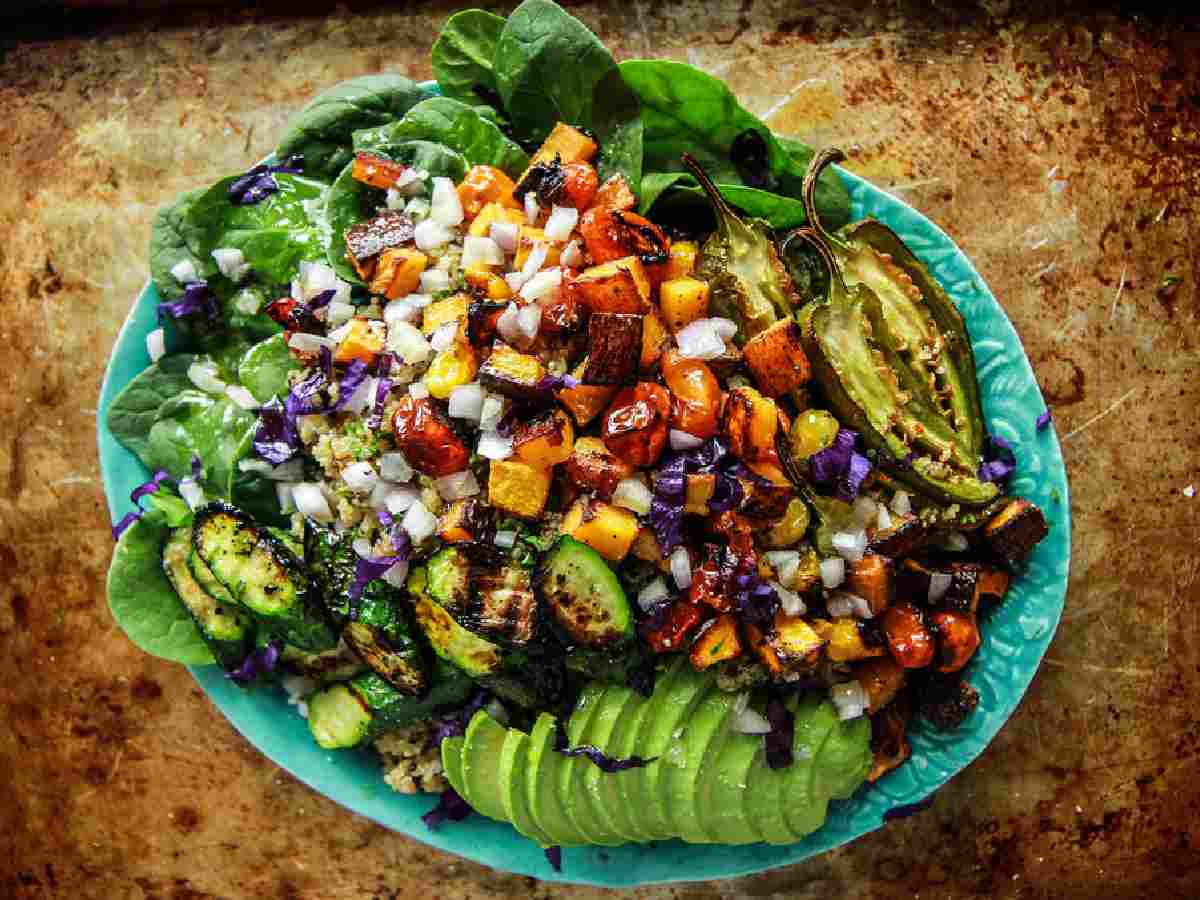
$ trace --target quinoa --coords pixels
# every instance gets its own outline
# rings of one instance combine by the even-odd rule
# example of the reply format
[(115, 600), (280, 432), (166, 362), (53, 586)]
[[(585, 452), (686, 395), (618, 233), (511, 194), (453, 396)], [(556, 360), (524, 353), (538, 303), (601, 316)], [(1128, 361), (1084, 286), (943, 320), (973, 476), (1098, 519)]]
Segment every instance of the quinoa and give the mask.
[(432, 741), (436, 724), (431, 720), (425, 720), (404, 728), (384, 733), (375, 740), (375, 747), (382, 759), (385, 772), (384, 779), (391, 788), (399, 793), (414, 794), (419, 792), (440, 793), (447, 789), (448, 783), (443, 774), (440, 750)]

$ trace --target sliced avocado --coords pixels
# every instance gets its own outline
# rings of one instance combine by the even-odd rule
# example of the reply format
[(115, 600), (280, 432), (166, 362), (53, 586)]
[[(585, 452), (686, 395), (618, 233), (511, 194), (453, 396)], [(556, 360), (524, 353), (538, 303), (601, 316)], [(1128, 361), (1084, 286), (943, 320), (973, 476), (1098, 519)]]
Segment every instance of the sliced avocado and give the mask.
[(669, 684), (656, 688), (643, 727), (644, 735), (639, 741), (644, 757), (658, 757), (656, 761), (639, 770), (642, 774), (641, 801), (644, 810), (642, 817), (647, 830), (663, 839), (677, 835), (667, 800), (664, 784), (669, 781), (669, 775), (682, 764), (682, 758), (685, 726), (692, 722), (695, 708), (714, 688), (712, 679), (696, 672), (685, 657)]
[(544, 713), (539, 715), (531, 732), (524, 786), (527, 800), (534, 824), (554, 844), (562, 846), (577, 846), (587, 843), (586, 837), (572, 824), (563, 807), (558, 789), (558, 778), (565, 758), (553, 751), (556, 733), (556, 718)]
[(506, 729), (481, 710), (474, 715), (467, 727), (462, 755), (462, 772), (468, 800), (476, 811), (493, 819), (509, 821), (501, 795), (501, 789), (497, 773), (501, 752), (506, 736)]
[[(622, 843), (621, 838), (606, 828), (585, 792), (584, 781), (588, 769), (594, 768), (594, 764), (584, 756), (566, 756), (555, 753), (563, 762), (558, 783), (562, 805), (576, 828), (586, 836), (588, 843), (612, 846)], [(604, 703), (604, 697), (609, 686), (593, 681), (585, 687), (567, 724), (568, 745), (574, 747), (594, 743), (594, 729)]]
[(869, 719), (864, 716), (848, 721), (839, 721), (830, 702), (821, 705), (834, 718), (825, 740), (816, 756), (817, 788), (828, 796), (839, 799), (846, 799), (861, 785), (870, 767), (872, 759), (869, 744), (871, 731)]
[(524, 775), (527, 766), (530, 741), (529, 735), (515, 728), (509, 728), (500, 754), (498, 776), (502, 799), (507, 817), (517, 831), (544, 847), (553, 844), (536, 826), (531, 815), (527, 796), (524, 787)]
[[(706, 830), (718, 843), (731, 844), (755, 843), (761, 839), (758, 832), (747, 818), (741, 801), (748, 788), (751, 768), (763, 754), (763, 740), (761, 735), (742, 734), (731, 730), (713, 765), (711, 775), (706, 775), (707, 793), (699, 804)], [(759, 765), (766, 765), (760, 758)]]
[(793, 840), (798, 840), (821, 826), (826, 816), (828, 797), (818, 784), (818, 757), (832, 726), (836, 721), (836, 715), (831, 715), (832, 707), (821, 703), (816, 697), (810, 696), (792, 707), (794, 715), (793, 764), (780, 772), (784, 773), (782, 792), (785, 822)]
[[(634, 717), (637, 710), (648, 701), (630, 687), (609, 686), (600, 701), (589, 742), (614, 758), (618, 755), (616, 745), (623, 723)], [(630, 770), (607, 772), (589, 762), (583, 774), (583, 796), (596, 816), (596, 821), (624, 842), (637, 841), (637, 837), (625, 823), (626, 816), (610, 800), (613, 796), (609, 784), (620, 779)]]
[(460, 736), (445, 738), (441, 744), (441, 755), (444, 775), (456, 792), (470, 803), (462, 776), (462, 750), (464, 743), (464, 738)]
[[(656, 699), (672, 690), (681, 668), (690, 665), (685, 656), (679, 655), (658, 670), (652, 697), (645, 700), (627, 722), (622, 721), (623, 733), (619, 746), (614, 745), (615, 752), (623, 758), (637, 754), (648, 759), (656, 754), (647, 750), (649, 730), (659, 710)], [(615, 793), (615, 800), (610, 804), (623, 813), (637, 840), (642, 842), (660, 839), (667, 836), (650, 830), (646, 815), (645, 790), (646, 769), (658, 763), (652, 762), (646, 767), (627, 770), (622, 777), (606, 783), (607, 793)]]
[(771, 844), (788, 844), (796, 840), (787, 823), (788, 796), (786, 792), (788, 775), (800, 760), (795, 760), (792, 767), (785, 769), (771, 769), (766, 763), (764, 755), (758, 755), (749, 773), (747, 790), (742, 794), (741, 806), (745, 819), (752, 824), (762, 841)]
[(666, 760), (673, 765), (661, 786), (664, 790), (666, 807), (679, 838), (691, 843), (709, 843), (713, 838), (706, 832), (699, 803), (706, 779), (712, 776), (711, 762), (715, 753), (719, 751), (728, 733), (727, 724), (736, 701), (736, 694), (714, 690), (706, 695), (687, 721), (680, 743), (667, 751)]

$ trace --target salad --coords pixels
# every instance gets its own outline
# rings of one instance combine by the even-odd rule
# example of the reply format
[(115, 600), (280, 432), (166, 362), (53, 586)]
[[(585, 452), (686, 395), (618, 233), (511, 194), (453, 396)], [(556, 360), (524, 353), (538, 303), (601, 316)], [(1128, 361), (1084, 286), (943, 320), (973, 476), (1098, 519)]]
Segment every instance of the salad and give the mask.
[(546, 848), (679, 838), (695, 843), (791, 843), (822, 826), (828, 806), (906, 762), (906, 729), (917, 716), (950, 731), (980, 702), (963, 672), (980, 644), (980, 627), (1048, 526), (1036, 505), (1004, 493), (1014, 456), (985, 426), (968, 332), (950, 296), (892, 230), (872, 219), (852, 223), (834, 149), (818, 152), (768, 130), (716, 79), (682, 63), (639, 59), (617, 64), (595, 36), (549, 0), (527, 0), (507, 19), (476, 9), (452, 16), (432, 49), (437, 90), (394, 75), (367, 76), (333, 87), (296, 115), (272, 158), (244, 173), (180, 196), (156, 216), (149, 252), (161, 326), (146, 339), (151, 363), (112, 403), (109, 430), (154, 473), (119, 522), (107, 593), (116, 621), (146, 651), (181, 663), (217, 665), (248, 691), (279, 682), (323, 749), (372, 748), (396, 790), (438, 794), (429, 827), (476, 813), (505, 821)]

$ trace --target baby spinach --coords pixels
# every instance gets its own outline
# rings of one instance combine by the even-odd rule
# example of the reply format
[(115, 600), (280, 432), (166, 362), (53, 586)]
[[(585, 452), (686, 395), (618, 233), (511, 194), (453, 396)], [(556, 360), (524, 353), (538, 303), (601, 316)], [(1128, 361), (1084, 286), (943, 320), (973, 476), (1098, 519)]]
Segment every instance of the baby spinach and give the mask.
[[(383, 204), (384, 193), (353, 178), (351, 162), (340, 173), (327, 194), (325, 205), (325, 216), (331, 235), (328, 250), (328, 262), (342, 279), (354, 284), (362, 283), (355, 269), (346, 258), (345, 233), (349, 228), (371, 216), (375, 206)], [(424, 140), (414, 140), (400, 143), (371, 146), (370, 151), (405, 165), (426, 171), (432, 176), (442, 176), (450, 178), (457, 183), (462, 180), (468, 169), (468, 162), (461, 154), (442, 145)]]
[(446, 22), (431, 51), (432, 68), (439, 87), (444, 95), (472, 105), (484, 104), (497, 107), (500, 99), (493, 64), (499, 39), (505, 24), (504, 18), (482, 9), (470, 9), (452, 15)]
[(196, 188), (179, 194), (173, 201), (159, 209), (152, 225), (148, 254), (151, 277), (155, 284), (161, 299), (165, 301), (176, 299), (182, 295), (183, 287), (170, 271), (179, 263), (188, 260), (192, 262), (199, 277), (206, 278), (216, 273), (216, 267), (211, 256), (198, 256), (189, 246), (182, 232), (183, 221), (194, 202), (207, 191), (203, 188)]
[(387, 145), (415, 141), (426, 141), (440, 144), (461, 154), (468, 163), (492, 165), (512, 175), (519, 175), (528, 164), (528, 155), (514, 142), (504, 135), (496, 124), (477, 109), (448, 97), (435, 97), (418, 103), (399, 121), (354, 133), (354, 150), (373, 150)]
[(148, 443), (150, 431), (157, 418), (158, 410), (167, 400), (192, 387), (187, 371), (195, 357), (190, 354), (174, 354), (163, 358), (140, 373), (117, 395), (108, 411), (107, 424), (110, 431), (119, 442), (138, 456), (148, 467)]
[(165, 524), (139, 520), (126, 529), (117, 543), (107, 577), (107, 591), (109, 606), (115, 620), (129, 638), (145, 652), (171, 661), (193, 665), (209, 664), (215, 661), (194, 622), (167, 579), (162, 566), (162, 546), (167, 530)]
[(285, 397), (289, 388), (288, 377), (291, 372), (301, 368), (290, 352), (284, 334), (277, 334), (249, 348), (242, 357), (237, 368), (238, 379), (260, 403), (266, 403), (273, 397)]
[(399, 118), (415, 105), (433, 95), (405, 76), (391, 73), (358, 77), (338, 84), (319, 95), (289, 122), (275, 153), (280, 160), (294, 154), (303, 155), (306, 175), (333, 178), (352, 157), (352, 133), (358, 130), (384, 124)]
[(642, 120), (637, 96), (625, 82), (610, 52), (585, 25), (550, 0), (527, 0), (512, 13), (505, 24), (496, 47), (494, 69), (498, 91), (515, 131), (524, 139), (540, 144), (558, 120), (588, 129), (596, 136), (602, 150), (596, 165), (602, 179), (619, 171), (635, 190), (642, 179)]
[(257, 419), (253, 413), (242, 409), (223, 396), (215, 396), (193, 389), (186, 389), (165, 402), (158, 410), (157, 419), (149, 431), (146, 462), (151, 469), (164, 468), (176, 479), (190, 474), (192, 457), (199, 457), (204, 463), (204, 485), (210, 493), (232, 499), (234, 481), (238, 473), (237, 463), (250, 452)]
[(218, 248), (235, 248), (241, 250), (252, 271), (264, 284), (287, 285), (295, 275), (300, 261), (324, 261), (328, 236), (323, 217), (324, 198), (327, 188), (326, 183), (306, 177), (286, 174), (276, 174), (280, 190), (254, 205), (235, 205), (229, 200), (228, 189), (234, 178), (223, 179), (194, 200), (183, 215), (179, 230), (189, 249), (199, 258), (211, 258), (211, 251)]
[[(718, 191), (725, 200), (749, 217), (764, 220), (774, 229), (788, 229), (805, 224), (807, 217), (801, 200), (737, 184), (717, 184)], [(656, 212), (680, 216), (686, 211), (706, 218), (708, 202), (702, 190), (686, 173), (659, 173), (643, 179), (643, 196), (645, 197), (648, 182), (651, 189), (650, 200)]]

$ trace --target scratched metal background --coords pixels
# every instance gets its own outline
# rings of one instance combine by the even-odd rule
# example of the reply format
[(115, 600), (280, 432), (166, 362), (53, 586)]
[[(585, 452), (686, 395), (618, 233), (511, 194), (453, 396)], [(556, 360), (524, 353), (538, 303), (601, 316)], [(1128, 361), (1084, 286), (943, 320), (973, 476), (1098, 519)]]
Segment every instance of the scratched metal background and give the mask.
[[(739, 881), (628, 892), (654, 898), (828, 897), (1194, 897), (1200, 894), (1200, 716), (1194, 708), (1200, 674), (1200, 503), (1183, 492), (1200, 481), (1196, 200), (1200, 179), (1200, 37), (1196, 21), (1030, 4), (644, 2), (570, 5), (619, 55), (684, 58), (727, 79), (746, 104), (777, 129), (850, 150), (850, 166), (930, 214), (971, 255), (1016, 324), (1055, 412), (1072, 481), (1075, 559), (1064, 624), (1026, 701), (988, 752), (938, 796), (931, 810), (810, 863)], [(350, 4), (312, 14), (217, 11), (43, 13), (8, 22), (0, 62), (0, 303), (0, 897), (130, 898), (595, 898), (604, 892), (544, 886), (461, 862), (347, 814), (259, 757), (206, 702), (183, 670), (137, 654), (108, 620), (101, 584), (111, 549), (93, 442), (94, 400), (114, 334), (145, 276), (144, 249), (153, 209), (181, 189), (239, 169), (270, 149), (285, 119), (315, 90), (352, 75), (389, 69), (428, 78), (427, 48), (450, 5), (386, 8)]]

